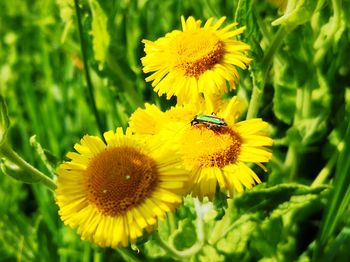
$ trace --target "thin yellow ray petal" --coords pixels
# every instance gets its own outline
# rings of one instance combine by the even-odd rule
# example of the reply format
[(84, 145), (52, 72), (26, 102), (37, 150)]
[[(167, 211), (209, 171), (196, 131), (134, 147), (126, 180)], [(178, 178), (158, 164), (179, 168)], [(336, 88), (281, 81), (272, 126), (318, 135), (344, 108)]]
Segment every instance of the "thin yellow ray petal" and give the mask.
[(147, 226), (146, 220), (144, 218), (139, 211), (138, 208), (133, 208), (132, 210), (134, 218), (136, 222), (140, 227), (141, 228), (146, 228)]
[(65, 162), (63, 163), (62, 163), (60, 168), (71, 171), (71, 170), (76, 171), (84, 171), (86, 169), (86, 165), (79, 164), (74, 162)]
[(85, 135), (81, 140), (81, 144), (84, 146), (88, 147), (91, 152), (95, 155), (103, 151), (106, 147), (106, 146), (102, 140), (98, 137), (97, 136), (93, 136)]
[(237, 192), (243, 192), (243, 187), (241, 183), (237, 177), (237, 173), (241, 172), (240, 171), (239, 167), (236, 165), (228, 165), (230, 166), (226, 166), (223, 171), (226, 177), (230, 182), (231, 185), (235, 188)]
[(184, 184), (182, 181), (166, 181), (168, 182), (163, 181), (161, 182), (159, 182), (159, 187), (167, 190), (169, 189), (172, 190), (170, 189), (175, 189), (182, 188)]
[(148, 225), (154, 225), (156, 223), (156, 219), (154, 218), (154, 214), (149, 210), (148, 206), (144, 203), (138, 206), (138, 207), (141, 212), (140, 212), (144, 218)]
[(80, 165), (88, 165), (88, 164), (90, 160), (86, 155), (81, 155), (77, 153), (73, 152), (70, 152), (66, 154), (66, 156), (76, 163)]
[(92, 154), (88, 147), (84, 146), (83, 146), (80, 144), (75, 144), (74, 147), (75, 150), (79, 153), (83, 155), (90, 155)]
[(214, 19), (213, 17), (210, 17), (206, 22), (203, 27), (206, 28), (212, 27), (211, 26), (211, 25)]
[(246, 26), (242, 26), (242, 27), (236, 29), (232, 31), (227, 32), (223, 35), (225, 35), (225, 38), (230, 38), (243, 33), (246, 29)]
[(215, 168), (215, 175), (216, 177), (221, 190), (223, 190), (227, 188), (226, 182), (222, 173), (221, 169), (217, 168)]
[(260, 119), (261, 118), (257, 118), (255, 119), (251, 119), (239, 122), (235, 125), (237, 129), (240, 134), (248, 135), (257, 133), (257, 132), (267, 128), (268, 126), (268, 124)]
[(217, 30), (223, 23), (226, 19), (226, 17), (224, 16), (220, 18), (212, 27), (212, 29)]
[(257, 175), (246, 165), (244, 163), (240, 163), (240, 166), (242, 170), (243, 170), (258, 183), (261, 183), (261, 181)]
[(267, 169), (262, 163), (257, 162), (254, 164), (257, 164), (262, 170), (263, 168), (264, 173), (265, 172), (269, 171)]
[(125, 233), (123, 236), (122, 234), (121, 243), (123, 246), (127, 246), (129, 241), (129, 237), (128, 239), (130, 233), (129, 230), (128, 221), (127, 223), (127, 218), (124, 214), (124, 216), (122, 216), (122, 225), (125, 231)]
[(264, 146), (270, 146), (273, 144), (273, 140), (270, 137), (258, 135), (246, 135), (242, 134), (241, 136), (244, 142), (247, 146), (255, 147)]
[(167, 190), (162, 189), (158, 188), (152, 193), (152, 196), (157, 197), (155, 198), (162, 199), (164, 201), (171, 203), (181, 202), (181, 201), (180, 197), (173, 193)]
[(236, 22), (232, 23), (226, 26), (222, 29), (221, 28), (220, 33), (224, 33), (229, 31), (234, 27), (238, 25), (238, 24), (239, 23)]
[(182, 30), (185, 31), (187, 30), (186, 24), (186, 20), (185, 20), (184, 16), (181, 16), (181, 20)]
[(124, 234), (125, 234), (123, 225), (122, 224), (123, 222), (122, 217), (117, 217), (112, 219), (114, 220), (112, 221), (113, 225), (111, 232), (111, 237), (112, 247), (117, 247), (119, 246)]
[(154, 214), (159, 218), (164, 218), (165, 214), (166, 213), (162, 211), (159, 207), (154, 204), (151, 199), (147, 199), (146, 198), (145, 203), (152, 212)]
[(226, 43), (225, 50), (228, 54), (237, 54), (237, 51), (245, 51), (250, 50), (250, 46), (247, 44), (239, 41), (231, 40), (226, 40), (225, 43)]
[(172, 209), (170, 205), (165, 203), (160, 200), (156, 198), (152, 198), (152, 201), (164, 211), (166, 212), (170, 212)]
[(131, 211), (127, 211), (126, 215), (127, 219), (127, 223), (129, 230), (129, 237), (131, 242), (134, 243), (137, 238), (140, 234), (140, 230), (136, 222), (136, 220), (134, 223), (134, 218)]
[(266, 150), (266, 149), (254, 147), (247, 147), (249, 146), (242, 145), (241, 147), (241, 151), (238, 157), (238, 160), (244, 162), (268, 162), (272, 157), (272, 153)]
[(117, 139), (115, 133), (112, 131), (108, 131), (104, 133), (104, 138), (106, 142), (108, 147), (111, 147), (116, 146), (116, 141)]
[(106, 245), (105, 229), (106, 225), (106, 219), (104, 218), (105, 219), (101, 219), (101, 221), (97, 224), (95, 234), (94, 232), (94, 236), (95, 242), (99, 243), (99, 245), (104, 246)]

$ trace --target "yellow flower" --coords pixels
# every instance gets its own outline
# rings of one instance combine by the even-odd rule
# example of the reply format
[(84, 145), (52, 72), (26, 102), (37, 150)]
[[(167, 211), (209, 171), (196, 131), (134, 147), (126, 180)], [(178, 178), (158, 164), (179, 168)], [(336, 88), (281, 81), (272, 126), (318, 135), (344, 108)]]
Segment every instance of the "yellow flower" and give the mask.
[(245, 30), (245, 26), (232, 30), (238, 23), (232, 23), (221, 29), (220, 28), (224, 21), (225, 17), (220, 18), (216, 23), (213, 23), (213, 18), (208, 19), (204, 26), (201, 28), (201, 21), (190, 17), (185, 21), (184, 17), (181, 17), (183, 31), (176, 30), (169, 33), (154, 42), (147, 40), (143, 40), (146, 55), (141, 60), (144, 67), (143, 70), (146, 73), (155, 72), (145, 79), (152, 82), (155, 91), (160, 95), (165, 94), (169, 100), (173, 95), (177, 95), (178, 103), (185, 103), (198, 99), (202, 94), (206, 96), (218, 93), (223, 93), (227, 91), (226, 81), (229, 81), (231, 89), (234, 87), (234, 82), (240, 78), (236, 66), (245, 69), (251, 60), (245, 54), (250, 47), (246, 44), (233, 38), (241, 33)]
[(126, 246), (130, 243), (135, 243), (137, 238), (142, 235), (144, 229), (151, 230), (157, 222), (158, 218), (163, 219), (167, 212), (173, 211), (182, 201), (181, 197), (178, 193), (182, 191), (184, 185), (189, 177), (181, 167), (181, 159), (169, 149), (164, 147), (155, 138), (144, 140), (128, 131), (124, 135), (122, 129), (117, 129), (116, 133), (109, 131), (104, 134), (105, 143), (98, 137), (85, 135), (78, 144), (74, 145), (77, 152), (71, 152), (66, 155), (71, 161), (62, 163), (58, 170), (58, 175), (56, 195), (56, 201), (59, 207), (59, 213), (64, 223), (74, 228), (78, 228), (77, 232), (84, 239), (105, 247), (113, 247)]
[(215, 194), (217, 183), (222, 191), (229, 190), (231, 198), (235, 192), (242, 192), (246, 186), (249, 190), (256, 183), (261, 182), (257, 175), (254, 173), (246, 163), (256, 163), (263, 167), (261, 163), (268, 162), (271, 158), (271, 152), (263, 147), (272, 145), (272, 140), (261, 132), (263, 129), (267, 128), (268, 124), (260, 119), (253, 119), (235, 123), (230, 123), (226, 126), (208, 128), (207, 124), (201, 124), (195, 125), (186, 130), (179, 141), (179, 148), (184, 161), (185, 167), (191, 170), (191, 178), (193, 185), (192, 190), (193, 194), (202, 198), (207, 195), (211, 200)]
[(182, 105), (177, 105), (164, 112), (161, 111), (156, 105), (152, 104), (146, 103), (144, 109), (138, 108), (131, 116), (129, 122), (129, 129), (133, 132), (140, 135), (153, 135), (157, 134), (165, 129), (168, 130), (176, 130), (183, 131), (189, 126), (192, 119), (197, 115), (206, 112), (210, 112), (212, 113), (217, 111), (221, 113), (219, 114), (226, 113), (228, 121), (235, 122), (241, 114), (246, 108), (246, 104), (241, 100), (237, 99), (237, 97), (232, 97), (231, 99), (221, 100), (221, 97), (217, 97), (209, 103), (203, 99), (200, 99), (194, 103)]
[[(256, 183), (262, 182), (246, 163), (255, 163), (266, 170), (262, 164), (268, 162), (272, 156), (271, 152), (264, 146), (272, 146), (272, 139), (267, 136), (264, 131), (269, 125), (260, 119), (254, 119), (238, 122), (236, 122), (238, 113), (237, 108), (239, 104), (234, 96), (231, 101), (220, 108), (215, 115), (211, 115), (212, 112), (202, 109), (199, 111), (191, 105), (187, 105), (173, 108), (164, 114), (168, 116), (168, 120), (163, 125), (159, 132), (164, 140), (170, 140), (180, 153), (184, 162), (185, 168), (190, 171), (190, 180), (192, 188), (192, 194), (201, 198), (207, 196), (212, 199), (216, 191), (217, 184), (222, 191), (228, 190), (232, 198), (234, 192), (242, 192), (246, 188), (250, 189)], [(196, 123), (191, 121), (195, 116), (201, 114), (208, 114), (209, 117), (220, 117), (226, 125), (220, 126), (208, 123)], [(139, 116), (141, 110), (135, 112), (130, 121), (130, 126), (136, 127), (134, 122), (140, 121)], [(134, 132), (141, 133), (142, 131), (134, 128)], [(174, 113), (178, 114), (175, 119)]]

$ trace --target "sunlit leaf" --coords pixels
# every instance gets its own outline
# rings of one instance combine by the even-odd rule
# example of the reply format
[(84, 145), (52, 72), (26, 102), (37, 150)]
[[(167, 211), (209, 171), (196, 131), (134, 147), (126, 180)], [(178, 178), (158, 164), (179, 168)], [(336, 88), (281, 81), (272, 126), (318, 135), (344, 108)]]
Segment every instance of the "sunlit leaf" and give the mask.
[(9, 161), (0, 159), (0, 169), (2, 173), (17, 180), (21, 182), (28, 183), (37, 183), (41, 180), (27, 172), (24, 171)]
[(184, 219), (186, 220), (181, 220), (179, 223), (178, 229), (175, 231), (171, 237), (173, 243), (176, 249), (181, 251), (186, 249), (189, 248), (194, 245), (197, 239), (196, 230), (196, 228), (193, 223), (191, 219)]
[(323, 2), (323, 0), (319, 1), (313, 0), (289, 0), (288, 2), (283, 16), (279, 18), (272, 22), (272, 25), (275, 26), (283, 24), (285, 25), (294, 26), (300, 25), (308, 21), (316, 10), (317, 10), (318, 5), (322, 5), (317, 2)]
[(96, 0), (90, 0), (90, 5), (92, 13), (92, 29), (91, 33), (93, 38), (93, 49), (95, 58), (100, 64), (100, 68), (102, 69), (107, 56), (110, 40), (110, 38), (107, 26), (108, 19), (104, 12), (104, 11)]
[(5, 142), (5, 141), (9, 126), (9, 119), (7, 111), (7, 108), (3, 97), (0, 94), (0, 145)]

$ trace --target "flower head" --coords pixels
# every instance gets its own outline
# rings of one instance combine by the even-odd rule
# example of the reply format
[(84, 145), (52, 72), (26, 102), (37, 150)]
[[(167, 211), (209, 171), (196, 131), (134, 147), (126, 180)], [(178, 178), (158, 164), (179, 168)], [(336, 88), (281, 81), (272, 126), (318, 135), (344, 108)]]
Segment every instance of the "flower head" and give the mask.
[[(191, 105), (173, 108), (164, 114), (168, 116), (168, 121), (163, 123), (160, 133), (164, 140), (171, 139), (171, 143), (176, 146), (184, 162), (185, 168), (189, 170), (192, 190), (192, 194), (201, 198), (205, 196), (211, 198), (215, 195), (217, 184), (222, 191), (228, 190), (231, 196), (236, 192), (244, 191), (244, 187), (250, 189), (256, 183), (262, 182), (246, 163), (255, 163), (264, 168), (262, 164), (269, 161), (272, 155), (270, 151), (264, 147), (272, 145), (272, 139), (267, 136), (264, 131), (269, 125), (260, 119), (254, 119), (238, 122), (236, 122), (240, 106), (235, 96), (230, 102), (223, 105), (219, 109), (214, 116), (203, 108), (200, 111)], [(136, 125), (132, 122), (139, 122), (138, 116), (140, 111), (136, 111), (132, 117), (130, 125), (132, 127)], [(143, 132), (135, 129), (134, 132)], [(177, 117), (173, 117), (176, 111)]]
[(236, 68), (238, 67), (245, 69), (251, 60), (244, 54), (250, 46), (233, 38), (243, 32), (245, 27), (232, 30), (238, 23), (232, 23), (221, 29), (220, 28), (224, 21), (225, 17), (220, 18), (216, 23), (213, 23), (213, 18), (208, 19), (204, 26), (201, 28), (201, 21), (190, 17), (186, 20), (182, 16), (182, 31), (176, 30), (169, 33), (154, 42), (147, 40), (143, 40), (146, 56), (141, 59), (143, 66), (143, 72), (148, 73), (153, 72), (150, 76), (146, 78), (146, 81), (153, 81), (152, 85), (159, 95), (166, 94), (168, 99), (176, 94), (179, 103), (186, 103), (197, 99), (202, 95), (206, 96), (227, 91), (226, 82), (228, 80), (232, 89), (234, 86), (234, 82), (240, 78)]
[(244, 187), (250, 189), (256, 183), (261, 182), (257, 175), (254, 173), (246, 163), (256, 163), (262, 167), (261, 163), (268, 162), (271, 158), (271, 152), (263, 147), (272, 145), (272, 140), (264, 134), (260, 132), (267, 127), (267, 123), (259, 119), (253, 119), (235, 123), (227, 123), (227, 126), (215, 126), (210, 127), (206, 124), (197, 124), (187, 129), (183, 134), (178, 142), (181, 156), (182, 155), (185, 167), (191, 171), (192, 190), (193, 194), (201, 198), (205, 196), (212, 198), (216, 191), (217, 183), (222, 191), (228, 190), (231, 197), (235, 192), (242, 192)]
[(158, 218), (164, 218), (167, 212), (171, 211), (181, 203), (181, 197), (178, 193), (183, 189), (183, 185), (188, 179), (186, 174), (180, 165), (180, 159), (170, 149), (162, 147), (156, 139), (145, 140), (133, 135), (128, 130), (124, 136), (122, 129), (117, 129), (116, 133), (109, 131), (104, 134), (105, 144), (100, 138), (93, 136), (84, 136), (79, 144), (74, 145), (77, 152), (73, 152), (66, 154), (71, 160), (60, 165), (58, 172), (58, 177), (56, 195), (56, 201), (59, 207), (59, 213), (64, 223), (74, 228), (78, 228), (78, 233), (82, 238), (103, 246), (117, 247), (135, 243), (137, 238), (142, 235), (144, 229), (151, 229), (156, 223)]

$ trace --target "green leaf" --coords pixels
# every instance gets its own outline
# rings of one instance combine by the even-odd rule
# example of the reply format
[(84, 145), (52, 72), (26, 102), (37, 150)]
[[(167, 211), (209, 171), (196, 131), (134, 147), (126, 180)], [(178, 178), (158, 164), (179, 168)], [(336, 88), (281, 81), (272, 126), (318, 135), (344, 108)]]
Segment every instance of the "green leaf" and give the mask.
[(57, 5), (59, 6), (60, 12), (60, 16), (63, 21), (65, 24), (65, 25), (61, 38), (61, 43), (65, 42), (67, 36), (69, 31), (71, 28), (73, 23), (74, 9), (74, 1), (72, 0), (56, 0)]
[(257, 227), (256, 227), (252, 236), (251, 248), (255, 249), (261, 256), (266, 258), (270, 257), (274, 257), (276, 253), (276, 248), (282, 238), (283, 224), (281, 217), (277, 218), (271, 219), (266, 220)]
[(221, 220), (221, 219), (225, 214), (225, 207), (226, 209), (228, 205), (227, 200), (227, 194), (224, 193), (219, 190), (217, 190), (215, 194), (215, 199), (214, 197), (213, 203), (215, 210), (217, 214), (216, 215), (215, 220)]
[(257, 86), (261, 91), (263, 88), (263, 68), (266, 67), (266, 64), (262, 64), (264, 53), (260, 44), (261, 44), (262, 34), (257, 21), (258, 19), (254, 10), (254, 1), (250, 0), (248, 1), (239, 1), (236, 7), (235, 14), (235, 20), (242, 26), (246, 26), (245, 32), (241, 35), (242, 41), (248, 43), (251, 48), (249, 54), (252, 57), (253, 61), (249, 67), (250, 73), (255, 86)]
[(0, 221), (0, 252), (2, 261), (16, 261), (20, 260), (25, 261), (39, 261), (36, 259), (38, 256), (38, 244), (37, 237), (35, 233), (35, 228), (33, 228), (33, 221), (19, 212), (10, 216), (7, 214), (2, 214)]
[(144, 246), (145, 253), (148, 258), (159, 258), (164, 257), (168, 254), (164, 251), (165, 250), (161, 248), (157, 242), (153, 240), (150, 240), (146, 242)]
[(176, 209), (176, 216), (180, 219), (184, 219), (189, 218), (193, 220), (196, 218), (196, 212), (194, 207), (193, 198), (189, 196), (184, 197), (184, 201), (183, 205), (182, 205)]
[(45, 249), (40, 249), (40, 253), (37, 258), (39, 260), (47, 261), (49, 260), (54, 262), (55, 261), (59, 261), (57, 252), (59, 251), (55, 239), (52, 238), (52, 232), (50, 232), (50, 230), (48, 226), (43, 219), (39, 219), (36, 230), (38, 242), (38, 246), (40, 247), (45, 246)]
[(5, 141), (9, 126), (9, 119), (6, 106), (5, 101), (1, 95), (0, 96), (0, 147), (4, 142)]
[(348, 161), (348, 157), (350, 154), (350, 147), (348, 141), (350, 141), (350, 122), (348, 122), (345, 135), (341, 143), (344, 145), (339, 147), (341, 150), (336, 166), (336, 170), (334, 182), (334, 190), (331, 199), (328, 204), (324, 217), (319, 240), (319, 248), (325, 247), (324, 246), (332, 236), (339, 225), (341, 221), (343, 215), (347, 209), (350, 202), (350, 190), (349, 186), (350, 182), (350, 161)]
[(293, 195), (290, 200), (282, 203), (275, 208), (262, 222), (257, 224), (251, 239), (251, 248), (257, 252), (256, 256), (265, 258), (270, 258), (274, 261), (294, 261), (297, 257), (297, 253), (294, 251), (297, 249), (298, 245), (297, 239), (299, 234), (303, 234), (303, 227), (305, 221), (309, 221), (311, 216), (321, 211), (324, 206), (326, 191), (319, 191), (322, 187), (315, 191), (312, 189), (307, 189), (305, 188), (300, 191), (296, 191), (295, 193), (302, 193), (302, 195)]
[(240, 209), (239, 212), (243, 213), (246, 212), (252, 212), (263, 211), (267, 215), (275, 209), (280, 204), (288, 201), (292, 196), (299, 195), (314, 194), (318, 194), (328, 188), (326, 186), (314, 187), (313, 188), (299, 184), (281, 184), (268, 188), (262, 188), (267, 185), (261, 184), (263, 185), (258, 186), (252, 191), (247, 192), (234, 199), (236, 207)]
[(314, 47), (316, 51), (314, 60), (317, 65), (321, 61), (328, 50), (328, 49), (332, 48), (336, 48), (346, 28), (346, 24), (345, 13), (342, 8), (342, 1), (338, 0), (339, 1), (332, 1), (333, 12), (334, 12), (332, 17), (330, 17), (329, 21), (320, 28), (317, 39), (315, 40)]
[(322, 259), (322, 261), (346, 261), (350, 256), (350, 249), (348, 248), (350, 244), (350, 227), (346, 225), (340, 232), (334, 240), (332, 244), (328, 249), (327, 247), (326, 253)]
[(297, 26), (305, 23), (310, 20), (311, 16), (313, 15), (316, 10), (318, 6), (318, 1), (312, 0), (289, 0), (285, 11), (283, 16), (273, 21), (272, 24), (273, 26), (282, 25), (280, 24), (291, 26)]
[[(244, 256), (252, 234), (255, 230), (257, 226), (257, 221), (255, 215), (244, 215), (240, 218), (244, 222), (232, 230), (231, 229), (225, 237), (220, 239), (217, 243), (217, 249), (221, 252), (228, 254), (234, 254), (234, 258), (233, 261), (238, 261)], [(237, 219), (234, 223), (236, 223)]]
[(176, 249), (181, 251), (189, 248), (193, 246), (196, 242), (197, 241), (196, 228), (193, 223), (193, 221), (189, 219), (187, 219), (179, 221), (179, 225), (178, 228), (173, 234), (170, 238), (172, 239), (173, 244)]
[(275, 94), (273, 98), (273, 109), (275, 114), (278, 119), (288, 124), (292, 123), (295, 112), (296, 107), (295, 102), (297, 86), (296, 80), (293, 78), (293, 74), (289, 72), (291, 70), (286, 60), (276, 59), (273, 65), (274, 76), (273, 81), (273, 85), (275, 90)]
[[(289, 256), (296, 256), (295, 250), (298, 244), (297, 239), (299, 232), (303, 229), (299, 226), (305, 221), (308, 221), (310, 216), (320, 211), (324, 205), (325, 196), (328, 192), (328, 187), (324, 186), (313, 188), (298, 184), (282, 184), (268, 188), (263, 184), (256, 187), (253, 191), (249, 191), (235, 197), (234, 202), (236, 208), (233, 209), (230, 225), (224, 229), (220, 239), (217, 243), (218, 250), (228, 255), (232, 261), (256, 261), (260, 259), (267, 261), (288, 261)], [(245, 252), (249, 247), (250, 253)]]
[(293, 126), (287, 130), (287, 137), (289, 142), (296, 145), (304, 146), (313, 143), (317, 141), (324, 136), (327, 130), (326, 121), (326, 115), (321, 115), (315, 118), (306, 118), (299, 121)]
[(57, 5), (59, 6), (60, 12), (60, 16), (62, 20), (66, 23), (68, 23), (71, 21), (74, 14), (74, 0), (56, 0)]
[[(306, 220), (308, 216), (313, 213), (318, 212), (324, 204), (325, 197), (328, 196), (328, 190), (319, 191), (322, 187), (315, 191), (310, 189), (307, 193), (300, 195), (295, 195), (291, 197), (289, 201), (281, 204), (272, 212), (269, 218), (270, 219), (278, 218), (283, 217), (283, 223), (285, 227), (291, 227), (295, 225), (300, 221)], [(322, 188), (325, 189), (325, 187)]]
[[(255, 40), (259, 40), (261, 38), (261, 34), (257, 23), (257, 19), (255, 18), (253, 9), (254, 7), (254, 1), (250, 0), (246, 1), (240, 1), (240, 2), (237, 6), (235, 12), (235, 20), (240, 23), (238, 24), (246, 26), (246, 30), (243, 35), (244, 38), (248, 40), (249, 44), (251, 44), (250, 42)], [(256, 50), (253, 47), (253, 51), (262, 51), (260, 50)]]
[(211, 246), (204, 246), (202, 250), (202, 252), (198, 257), (198, 261), (205, 262), (209, 261), (218, 262), (225, 261), (225, 257), (221, 254), (219, 254), (215, 248)]
[(0, 159), (0, 169), (2, 173), (24, 183), (37, 183), (41, 180), (31, 174), (26, 172), (21, 169), (16, 165), (9, 161), (5, 159)]
[[(164, 249), (160, 247), (157, 241), (151, 238), (150, 239), (148, 234), (146, 234), (146, 237), (142, 237), (141, 239), (146, 240), (148, 237), (149, 241), (140, 241), (140, 243), (145, 242), (144, 246), (147, 257), (154, 258), (158, 258), (162, 257), (167, 256), (167, 254), (164, 250)], [(170, 232), (170, 228), (169, 224), (167, 220), (163, 220), (165, 221), (159, 221), (158, 224), (157, 231), (159, 232), (153, 232), (150, 234), (158, 234), (160, 238), (165, 239), (169, 239)]]
[(108, 51), (110, 41), (110, 37), (108, 32), (107, 25), (108, 20), (103, 10), (99, 4), (96, 0), (90, 0), (90, 5), (92, 13), (92, 26), (93, 48), (94, 54), (96, 60), (100, 62), (100, 69), (102, 69), (105, 62)]

